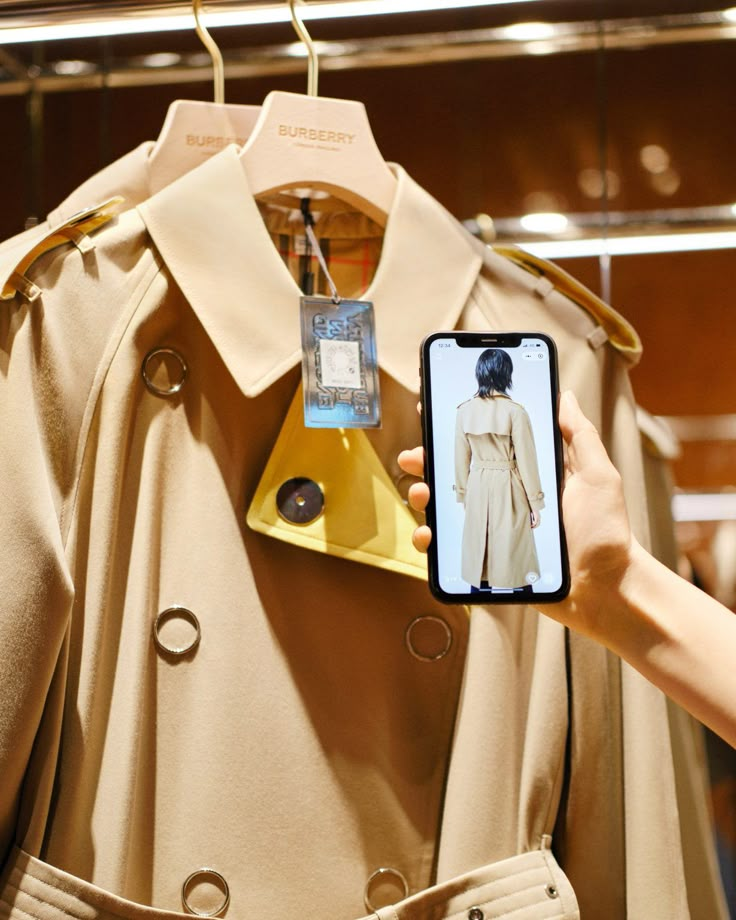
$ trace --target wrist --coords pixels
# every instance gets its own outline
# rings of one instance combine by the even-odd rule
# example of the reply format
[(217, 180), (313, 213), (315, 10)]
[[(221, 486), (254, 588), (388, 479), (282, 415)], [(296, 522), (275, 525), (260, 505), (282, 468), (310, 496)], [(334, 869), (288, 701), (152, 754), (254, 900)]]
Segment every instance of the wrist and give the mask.
[[(610, 591), (603, 604), (603, 614), (606, 622), (600, 624), (607, 646), (616, 653), (624, 657), (630, 657), (633, 646), (643, 650), (659, 640), (659, 628), (649, 612), (653, 609), (649, 595), (656, 592), (657, 574), (661, 564), (648, 553), (632, 535), (630, 540), (625, 564), (616, 583), (610, 585)], [(596, 638), (603, 641), (600, 633)]]
[(559, 613), (554, 615), (567, 625), (620, 654), (620, 645), (630, 627), (629, 599), (636, 594), (636, 584), (640, 577), (639, 571), (647, 555), (643, 549), (633, 537), (627, 535), (627, 539), (607, 546), (605, 552), (597, 550), (593, 558), (584, 560), (571, 560), (572, 582), (569, 597), (559, 605)]
[(687, 635), (693, 623), (686, 598), (693, 592), (700, 593), (645, 550), (633, 537), (629, 553), (629, 560), (616, 589), (611, 595), (609, 604), (604, 604), (604, 620), (596, 638), (607, 645), (610, 650), (631, 663), (646, 676), (650, 676), (651, 669), (660, 674), (664, 662), (679, 661), (688, 642)]
[(697, 590), (648, 553), (637, 541), (632, 541), (631, 562), (620, 584), (620, 601), (625, 614), (615, 650), (625, 657), (639, 659), (641, 664), (648, 659), (656, 658), (664, 649), (666, 655), (668, 649), (681, 643), (683, 639), (680, 605), (683, 597)]

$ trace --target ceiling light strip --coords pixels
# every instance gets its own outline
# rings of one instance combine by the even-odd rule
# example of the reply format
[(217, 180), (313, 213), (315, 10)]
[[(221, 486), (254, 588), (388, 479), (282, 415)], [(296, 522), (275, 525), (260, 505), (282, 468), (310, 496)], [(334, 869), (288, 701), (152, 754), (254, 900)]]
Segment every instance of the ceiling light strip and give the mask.
[(680, 233), (643, 235), (590, 239), (542, 241), (516, 240), (516, 245), (534, 255), (542, 258), (553, 259), (644, 254), (687, 252), (736, 248), (736, 231), (719, 231), (715, 232)]
[[(50, 40), (84, 38), (194, 29), (194, 20), (190, 9), (183, 7), (181, 12), (164, 15), (127, 15), (124, 11), (113, 10), (107, 15), (97, 15), (94, 19), (78, 17), (74, 20), (67, 15), (61, 22), (46, 21), (35, 24), (13, 25), (9, 23), (0, 29), (0, 45)], [(426, 12), (539, 2), (539, 0), (344, 0), (344, 2), (311, 2), (300, 7), (300, 17), (304, 20), (315, 20)], [(248, 6), (238, 10), (221, 11), (209, 10), (206, 15), (207, 28), (269, 24), (291, 21), (288, 7), (285, 3), (278, 6)]]

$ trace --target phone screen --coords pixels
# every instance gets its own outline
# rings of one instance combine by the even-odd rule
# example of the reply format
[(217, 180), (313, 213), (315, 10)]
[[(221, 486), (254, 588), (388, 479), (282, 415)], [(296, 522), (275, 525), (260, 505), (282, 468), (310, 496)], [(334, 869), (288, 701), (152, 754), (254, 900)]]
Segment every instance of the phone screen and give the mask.
[(429, 578), (431, 591), (442, 601), (469, 603), (535, 603), (558, 600), (568, 594), (569, 576), (560, 508), (562, 465), (561, 439), (557, 423), (558, 386), (555, 342), (541, 333), (483, 333), (449, 332), (429, 335), (422, 344), (422, 408), (427, 480), (432, 494), (426, 515), (433, 534), (429, 552)]

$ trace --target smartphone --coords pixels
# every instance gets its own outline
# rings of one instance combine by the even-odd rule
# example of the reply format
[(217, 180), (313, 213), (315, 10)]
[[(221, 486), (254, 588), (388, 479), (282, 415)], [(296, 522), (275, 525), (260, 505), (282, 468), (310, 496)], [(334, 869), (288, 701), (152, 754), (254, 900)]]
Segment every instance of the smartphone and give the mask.
[(429, 587), (438, 600), (450, 603), (541, 603), (562, 600), (569, 592), (569, 570), (560, 503), (563, 470), (562, 441), (557, 420), (558, 382), (556, 346), (550, 336), (534, 332), (475, 332), (433, 332), (422, 341), (420, 361), (423, 439), (425, 451), (425, 476), (431, 491), (426, 520), (433, 533), (428, 555)]

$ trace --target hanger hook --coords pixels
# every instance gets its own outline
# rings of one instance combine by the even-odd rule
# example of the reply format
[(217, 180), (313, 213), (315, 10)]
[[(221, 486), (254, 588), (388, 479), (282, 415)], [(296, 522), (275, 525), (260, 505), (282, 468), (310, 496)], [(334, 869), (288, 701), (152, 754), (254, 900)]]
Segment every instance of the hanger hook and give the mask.
[(195, 28), (198, 35), (212, 59), (214, 78), (214, 103), (219, 104), (224, 104), (224, 64), (222, 54), (218, 46), (200, 19), (202, 0), (193, 0), (192, 4), (195, 22)]
[(313, 41), (301, 18), (296, 11), (296, 4), (297, 0), (288, 0), (291, 17), (293, 26), (298, 36), (305, 46), (307, 50), (308, 58), (308, 73), (307, 94), (310, 96), (318, 96), (319, 58)]

